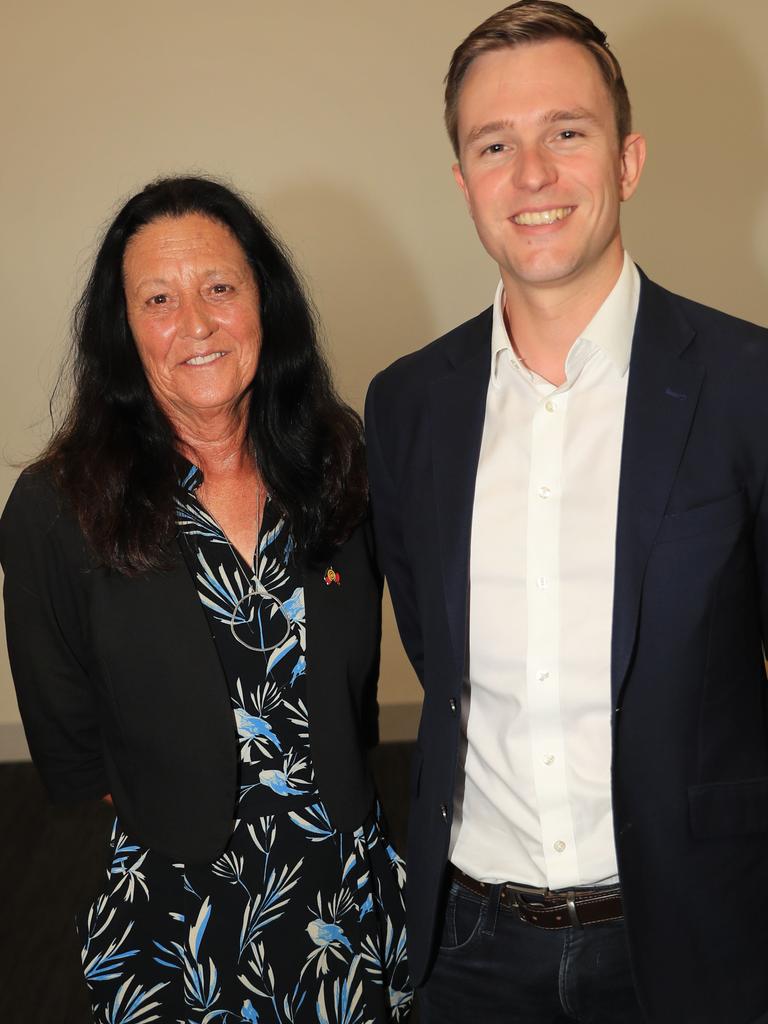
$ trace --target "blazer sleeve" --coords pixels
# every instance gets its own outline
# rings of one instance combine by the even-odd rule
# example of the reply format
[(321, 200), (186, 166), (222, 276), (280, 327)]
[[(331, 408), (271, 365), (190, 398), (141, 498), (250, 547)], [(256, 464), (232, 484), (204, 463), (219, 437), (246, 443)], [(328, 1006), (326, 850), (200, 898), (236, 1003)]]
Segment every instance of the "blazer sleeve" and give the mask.
[(373, 610), (375, 619), (374, 633), (375, 643), (375, 656), (372, 660), (365, 687), (362, 708), (362, 729), (363, 741), (366, 749), (374, 749), (380, 742), (379, 725), (378, 683), (380, 671), (382, 616), (381, 602), (383, 587), (383, 580), (376, 553), (375, 540), (369, 513), (363, 524), (365, 546), (371, 572), (376, 583), (377, 597)]
[(73, 518), (63, 512), (54, 489), (41, 473), (26, 471), (18, 480), (0, 520), (0, 558), (4, 572), (4, 599), (8, 652), (21, 715), (32, 756), (52, 800), (94, 799), (109, 791), (102, 760), (100, 734), (90, 677), (86, 625), (88, 559), (84, 540)]
[(764, 481), (755, 520), (754, 544), (759, 588), (763, 653), (764, 657), (768, 662), (768, 476)]
[(398, 493), (391, 470), (386, 461), (382, 445), (382, 427), (388, 419), (379, 391), (381, 376), (371, 382), (366, 399), (365, 414), (367, 453), (372, 506), (372, 515), (378, 558), (387, 580), (397, 623), (403, 645), (419, 679), (423, 684), (423, 640), (416, 592), (407, 551), (405, 547)]

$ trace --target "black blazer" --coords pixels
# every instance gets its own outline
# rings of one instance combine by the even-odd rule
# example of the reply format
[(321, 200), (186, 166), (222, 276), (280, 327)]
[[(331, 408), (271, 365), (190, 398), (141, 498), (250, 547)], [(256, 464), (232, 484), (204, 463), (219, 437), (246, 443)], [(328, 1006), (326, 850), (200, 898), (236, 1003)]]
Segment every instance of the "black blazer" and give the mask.
[[(612, 642), (612, 786), (616, 844), (633, 968), (640, 1000), (649, 1021), (676, 1024), (754, 1024), (768, 1020), (768, 697), (762, 651), (768, 632), (768, 331), (672, 295), (644, 278), (630, 362), (619, 493)], [(421, 984), (429, 968), (448, 850), (460, 725), (461, 683), (466, 670), (471, 515), (490, 367), (490, 309), (424, 349), (398, 361), (372, 381), (366, 415), (375, 532), (404, 645), (426, 691), (413, 774), (409, 845), (409, 962), (413, 981)]]
[[(4, 594), (8, 648), (19, 705), (32, 756), (53, 799), (95, 798), (111, 791), (122, 826), (140, 842), (178, 862), (203, 863), (218, 857), (231, 835), (237, 788), (237, 736), (225, 677), (190, 573), (176, 544), (171, 570), (129, 577), (97, 567), (75, 519), (43, 474), (25, 471), (14, 488), (0, 523), (0, 556), (5, 574)], [(381, 580), (373, 560), (370, 527), (364, 522), (326, 564), (304, 567), (310, 743), (317, 787), (336, 827), (350, 831), (362, 823), (375, 798), (365, 750), (377, 741), (376, 685), (379, 657)], [(326, 585), (323, 577), (328, 566), (341, 573), (341, 585)]]

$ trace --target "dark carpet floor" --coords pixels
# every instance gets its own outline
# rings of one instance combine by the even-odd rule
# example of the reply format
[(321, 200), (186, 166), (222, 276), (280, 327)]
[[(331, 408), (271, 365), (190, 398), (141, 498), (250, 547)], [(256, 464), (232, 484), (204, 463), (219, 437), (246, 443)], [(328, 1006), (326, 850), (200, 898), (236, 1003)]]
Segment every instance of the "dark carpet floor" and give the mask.
[[(0, 764), (0, 1023), (5, 1024), (89, 1024), (90, 1019), (73, 923), (76, 910), (88, 905), (101, 882), (106, 864), (107, 839), (113, 816), (112, 810), (100, 802), (55, 808), (48, 803), (33, 767), (29, 764)], [(404, 850), (407, 814), (408, 776), (411, 744), (384, 744), (374, 753), (373, 764), (379, 790), (390, 824), (390, 834), (399, 852)]]

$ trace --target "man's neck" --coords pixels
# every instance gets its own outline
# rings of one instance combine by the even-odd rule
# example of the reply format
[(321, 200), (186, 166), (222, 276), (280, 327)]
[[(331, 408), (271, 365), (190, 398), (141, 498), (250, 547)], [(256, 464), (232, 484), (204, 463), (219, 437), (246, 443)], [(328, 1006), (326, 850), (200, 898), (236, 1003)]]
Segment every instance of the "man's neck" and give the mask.
[(581, 275), (555, 285), (527, 285), (500, 270), (504, 289), (504, 316), (506, 329), (514, 350), (526, 367), (557, 386), (566, 381), (565, 362), (572, 345), (591, 321), (615, 286), (623, 267), (624, 256), (623, 249), (619, 248), (615, 257), (598, 268), (588, 277)]

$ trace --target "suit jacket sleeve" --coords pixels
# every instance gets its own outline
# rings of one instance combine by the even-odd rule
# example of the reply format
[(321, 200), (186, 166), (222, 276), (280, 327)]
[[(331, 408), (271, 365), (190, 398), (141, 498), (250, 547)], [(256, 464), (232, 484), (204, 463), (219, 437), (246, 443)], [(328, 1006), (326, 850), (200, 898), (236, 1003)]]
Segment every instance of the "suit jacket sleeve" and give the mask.
[(764, 657), (768, 660), (768, 478), (764, 483), (761, 497), (755, 520), (755, 549), (760, 595), (763, 650)]
[(366, 400), (365, 423), (374, 530), (380, 562), (386, 576), (403, 645), (419, 679), (423, 682), (423, 643), (418, 604), (408, 553), (405, 546), (397, 488), (393, 478), (391, 466), (387, 464), (382, 441), (394, 414), (386, 405), (380, 393), (381, 376), (377, 376), (371, 383)]
[(85, 581), (88, 565), (83, 538), (72, 519), (62, 515), (56, 493), (39, 473), (25, 472), (16, 484), (0, 522), (0, 556), (5, 574), (4, 587), (5, 620), (10, 663), (30, 752), (53, 800), (95, 798), (108, 791), (101, 753), (101, 742), (89, 673), (87, 645), (84, 633)]

